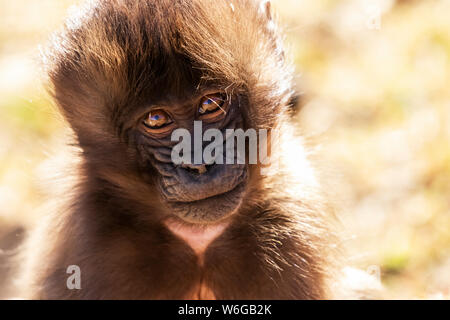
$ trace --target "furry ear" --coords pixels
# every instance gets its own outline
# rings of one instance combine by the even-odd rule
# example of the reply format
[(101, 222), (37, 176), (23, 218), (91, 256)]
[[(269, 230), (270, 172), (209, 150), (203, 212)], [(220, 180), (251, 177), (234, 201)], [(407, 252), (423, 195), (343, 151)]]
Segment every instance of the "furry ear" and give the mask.
[(267, 17), (267, 18), (270, 22), (272, 20), (271, 5), (271, 1), (269, 0), (260, 0), (260, 4), (259, 9), (261, 13), (262, 14)]

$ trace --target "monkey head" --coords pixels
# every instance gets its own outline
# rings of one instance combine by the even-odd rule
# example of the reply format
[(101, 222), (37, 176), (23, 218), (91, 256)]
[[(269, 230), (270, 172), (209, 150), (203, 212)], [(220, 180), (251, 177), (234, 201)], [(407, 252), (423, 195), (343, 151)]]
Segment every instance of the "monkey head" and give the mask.
[(173, 160), (173, 148), (178, 142), (173, 140), (173, 132), (182, 129), (194, 136), (195, 122), (201, 122), (201, 134), (210, 129), (216, 129), (226, 135), (226, 129), (274, 129), (285, 112), (292, 93), (290, 66), (286, 63), (268, 1), (246, 0), (105, 0), (87, 2), (67, 22), (64, 29), (52, 38), (52, 43), (44, 58), (54, 97), (62, 113), (72, 128), (82, 153), (88, 177), (94, 181), (107, 181), (112, 193), (135, 200), (141, 205), (192, 223), (204, 224), (222, 220), (239, 211), (251, 186), (250, 181), (258, 176), (258, 165), (206, 163), (203, 158), (198, 162), (176, 164)]

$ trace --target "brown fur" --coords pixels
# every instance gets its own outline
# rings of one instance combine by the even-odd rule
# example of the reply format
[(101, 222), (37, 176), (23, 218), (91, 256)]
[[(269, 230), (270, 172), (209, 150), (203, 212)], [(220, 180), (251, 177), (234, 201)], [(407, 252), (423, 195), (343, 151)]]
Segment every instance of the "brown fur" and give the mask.
[[(75, 174), (78, 178), (64, 205), (50, 213), (30, 238), (22, 281), (25, 289), (21, 296), (42, 299), (176, 299), (214, 297), (218, 299), (321, 299), (330, 297), (330, 283), (335, 271), (336, 238), (330, 223), (330, 209), (322, 197), (300, 140), (294, 138), (288, 119), (288, 104), (292, 96), (291, 69), (285, 59), (277, 29), (267, 12), (262, 11), (256, 1), (246, 0), (103, 0), (89, 6), (80, 17), (69, 21), (64, 31), (55, 36), (45, 58), (55, 100), (75, 133), (81, 159)], [(270, 128), (278, 138), (272, 152), (281, 156), (278, 166), (266, 176), (256, 174), (258, 168), (254, 168), (245, 200), (238, 213), (233, 216), (229, 227), (206, 250), (202, 262), (186, 244), (168, 231), (161, 222), (164, 216), (153, 184), (142, 180), (135, 164), (136, 151), (131, 148), (129, 119), (146, 100), (168, 96), (185, 97), (206, 85), (226, 88), (227, 92), (239, 94), (249, 107), (243, 110), (247, 128)], [(82, 269), (82, 290), (66, 289), (66, 267), (77, 264)], [(289, 160), (286, 151), (296, 154)]]

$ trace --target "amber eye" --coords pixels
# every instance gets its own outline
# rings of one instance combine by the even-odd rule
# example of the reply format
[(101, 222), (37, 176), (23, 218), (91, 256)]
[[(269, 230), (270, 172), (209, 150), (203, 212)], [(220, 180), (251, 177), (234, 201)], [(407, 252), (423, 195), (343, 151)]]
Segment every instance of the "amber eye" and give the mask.
[(170, 130), (170, 125), (174, 123), (173, 122), (171, 118), (165, 111), (161, 110), (156, 110), (149, 112), (143, 122), (145, 126), (150, 132), (159, 133), (163, 133), (169, 130)]
[(202, 98), (198, 111), (201, 119), (212, 119), (222, 115), (226, 115), (226, 95), (222, 94), (215, 94), (211, 95), (208, 95)]

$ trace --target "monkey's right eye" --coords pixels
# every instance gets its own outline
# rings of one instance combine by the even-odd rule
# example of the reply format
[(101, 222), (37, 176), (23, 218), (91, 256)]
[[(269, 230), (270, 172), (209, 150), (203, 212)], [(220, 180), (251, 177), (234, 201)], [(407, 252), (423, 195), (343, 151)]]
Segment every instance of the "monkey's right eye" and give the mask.
[(170, 116), (165, 111), (158, 109), (160, 110), (154, 110), (148, 113), (143, 122), (144, 125), (147, 131), (151, 133), (164, 133), (169, 132), (172, 128), (173, 121)]

